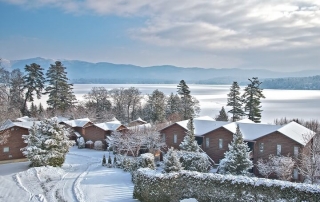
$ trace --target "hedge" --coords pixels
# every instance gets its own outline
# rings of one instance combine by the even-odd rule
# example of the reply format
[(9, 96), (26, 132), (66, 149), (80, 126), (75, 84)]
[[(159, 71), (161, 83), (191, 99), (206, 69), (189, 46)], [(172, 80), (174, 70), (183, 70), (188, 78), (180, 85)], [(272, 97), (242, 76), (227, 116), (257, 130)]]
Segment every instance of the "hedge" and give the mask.
[(183, 199), (194, 198), (199, 202), (220, 201), (304, 201), (315, 202), (320, 201), (320, 186), (316, 185), (297, 183), (253, 177), (242, 176), (224, 175), (209, 173), (201, 173), (193, 171), (185, 171), (169, 173), (157, 173), (153, 170), (146, 168), (142, 168), (133, 173), (133, 177), (134, 189), (133, 198), (140, 200), (142, 202), (178, 202)]

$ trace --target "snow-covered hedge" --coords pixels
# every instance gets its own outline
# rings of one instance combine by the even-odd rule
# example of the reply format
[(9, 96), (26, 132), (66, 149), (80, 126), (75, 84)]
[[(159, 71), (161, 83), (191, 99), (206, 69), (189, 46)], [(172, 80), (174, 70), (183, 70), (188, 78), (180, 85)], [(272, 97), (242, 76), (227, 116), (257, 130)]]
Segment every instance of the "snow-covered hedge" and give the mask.
[(224, 175), (208, 173), (203, 173), (192, 171), (185, 171), (161, 174), (162, 173), (156, 173), (152, 170), (146, 168), (142, 168), (133, 173), (134, 190), (133, 197), (143, 202), (177, 202), (183, 199), (190, 198), (195, 198), (198, 202), (217, 201), (295, 201), (306, 201), (313, 202), (320, 201), (320, 185), (301, 184), (283, 181), (260, 178), (252, 178), (245, 176)]
[(184, 170), (194, 171), (203, 172), (208, 172), (210, 169), (210, 163), (206, 154), (205, 153), (195, 152), (181, 151), (177, 151), (177, 153), (178, 159), (179, 159)]
[(125, 171), (130, 172), (135, 171), (140, 168), (146, 168), (155, 169), (154, 159), (154, 155), (150, 153), (145, 153), (147, 154), (143, 154), (139, 157), (131, 157), (119, 155), (117, 155), (117, 161), (115, 162), (116, 166), (124, 170)]
[(94, 144), (94, 149), (97, 150), (102, 150), (103, 146), (103, 145), (102, 141), (95, 141)]

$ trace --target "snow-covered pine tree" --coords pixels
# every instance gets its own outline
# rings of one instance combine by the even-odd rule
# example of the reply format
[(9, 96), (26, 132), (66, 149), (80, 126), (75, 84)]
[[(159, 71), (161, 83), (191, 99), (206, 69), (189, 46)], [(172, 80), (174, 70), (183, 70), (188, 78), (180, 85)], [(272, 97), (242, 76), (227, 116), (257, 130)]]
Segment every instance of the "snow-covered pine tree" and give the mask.
[(37, 167), (40, 166), (46, 166), (48, 165), (56, 167), (57, 166), (61, 167), (64, 162), (66, 153), (68, 152), (70, 147), (72, 146), (73, 142), (69, 140), (69, 132), (64, 126), (60, 124), (55, 120), (50, 119), (46, 119), (38, 124), (34, 124), (29, 131), (29, 135), (23, 135), (23, 138), (28, 145), (21, 149), (23, 153), (31, 162), (31, 166)]
[[(106, 165), (106, 158), (104, 153), (102, 160), (102, 166)], [(110, 154), (109, 157), (110, 159)]]
[(261, 103), (260, 99), (265, 97), (263, 94), (263, 89), (260, 88), (260, 86), (262, 82), (259, 81), (257, 77), (253, 77), (252, 79), (248, 79), (251, 83), (244, 89), (244, 93), (242, 97), (243, 97), (245, 106), (244, 107), (244, 108), (247, 113), (248, 118), (253, 121), (257, 123), (260, 123), (262, 109), (261, 111)]
[(76, 99), (74, 94), (72, 90), (73, 90), (73, 85), (68, 83), (68, 81), (66, 69), (60, 61), (56, 61), (54, 65), (52, 63), (50, 66), (46, 74), (48, 83), (49, 83), (47, 87), (45, 89), (45, 93), (43, 94), (49, 94), (48, 97), (47, 103), (49, 108), (52, 109), (54, 115), (55, 115), (57, 111), (65, 112), (70, 109), (70, 108), (74, 103)]
[(231, 116), (233, 122), (240, 120), (241, 117), (245, 115), (245, 114), (242, 107), (243, 101), (243, 100), (240, 95), (240, 88), (237, 82), (233, 82), (232, 86), (230, 88), (230, 93), (226, 96), (228, 96), (227, 102), (227, 106), (233, 107), (227, 112), (232, 114), (232, 118)]
[(214, 119), (217, 121), (228, 121), (228, 119), (229, 119), (227, 114), (223, 106), (221, 107), (223, 108), (219, 111), (219, 115)]
[(169, 149), (167, 153), (164, 157), (164, 171), (168, 173), (171, 172), (178, 172), (182, 170), (181, 163), (180, 163), (176, 153), (172, 147), (171, 149)]
[(187, 125), (188, 130), (184, 139), (179, 146), (181, 150), (183, 150), (193, 152), (199, 152), (199, 147), (197, 141), (195, 140), (194, 129), (193, 118), (191, 117)]
[(248, 174), (248, 170), (252, 168), (253, 164), (249, 157), (250, 150), (247, 144), (247, 143), (244, 142), (243, 137), (240, 131), (239, 125), (237, 125), (236, 133), (233, 136), (233, 141), (228, 145), (229, 149), (230, 150), (225, 153), (225, 158), (221, 160), (219, 170), (220, 173), (225, 174), (240, 175), (244, 175)]
[(109, 155), (108, 160), (108, 164), (112, 165), (110, 164), (112, 164), (112, 160), (110, 154)]

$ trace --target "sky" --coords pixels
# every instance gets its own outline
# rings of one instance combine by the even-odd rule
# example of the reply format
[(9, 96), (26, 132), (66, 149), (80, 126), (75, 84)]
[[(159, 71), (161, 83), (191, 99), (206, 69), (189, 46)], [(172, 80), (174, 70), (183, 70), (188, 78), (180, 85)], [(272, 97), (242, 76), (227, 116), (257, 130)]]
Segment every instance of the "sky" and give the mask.
[(289, 71), (295, 71), (320, 68), (320, 0), (314, 0), (196, 0), (163, 0), (159, 1), (141, 0), (0, 0), (0, 58), (12, 60), (40, 57), (52, 59), (61, 59), (80, 60), (92, 62), (108, 62), (120, 64), (131, 64), (143, 66), (162, 65), (173, 65), (183, 67), (223, 68), (262, 69)]

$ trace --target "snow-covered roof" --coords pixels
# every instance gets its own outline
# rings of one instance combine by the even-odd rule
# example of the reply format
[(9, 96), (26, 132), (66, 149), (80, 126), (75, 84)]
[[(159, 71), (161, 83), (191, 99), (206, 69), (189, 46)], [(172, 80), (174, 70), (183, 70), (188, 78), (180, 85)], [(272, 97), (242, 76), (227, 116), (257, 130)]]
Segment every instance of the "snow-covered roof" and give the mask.
[[(203, 116), (205, 117), (201, 117), (195, 118), (193, 119), (195, 130), (195, 135), (197, 136), (201, 136), (209, 132), (219, 128), (224, 125), (228, 123), (229, 122), (220, 121), (216, 121), (212, 118), (208, 116)], [(187, 125), (189, 120), (186, 120), (178, 122), (175, 123), (181, 126), (185, 129), (188, 130)]]
[(9, 119), (1, 123), (0, 127), (0, 131), (1, 131), (5, 130), (14, 126), (14, 123), (10, 120)]
[(81, 137), (80, 133), (79, 133), (75, 131), (74, 133), (78, 138)]
[(77, 119), (73, 120), (63, 121), (64, 123), (71, 126), (72, 127), (82, 127), (88, 123), (91, 122), (89, 118), (83, 118), (81, 119)]
[(23, 122), (35, 121), (36, 119), (35, 118), (31, 118), (27, 116), (22, 116), (24, 117), (17, 118), (16, 121)]
[(241, 134), (242, 133), (244, 140), (251, 141), (271, 133), (277, 131), (277, 130), (282, 127), (278, 125), (263, 124), (255, 123), (243, 123), (239, 121), (237, 122), (232, 122), (223, 126), (226, 129), (233, 133), (236, 133), (237, 123), (239, 126)]
[(279, 132), (286, 136), (303, 145), (306, 145), (310, 139), (311, 138), (315, 135), (315, 132), (314, 132), (303, 126), (293, 121), (289, 123), (278, 129), (278, 133)]
[(116, 130), (122, 125), (120, 121), (110, 121), (112, 122), (108, 122), (96, 124), (94, 125), (106, 131), (109, 130), (114, 131)]
[(131, 121), (131, 123), (138, 122), (147, 123), (147, 122), (143, 120), (139, 117), (138, 119)]
[(126, 127), (130, 130), (137, 131), (145, 130), (146, 129), (150, 129), (151, 128), (151, 124), (150, 123), (145, 123), (147, 124), (135, 125), (137, 126)]
[(60, 116), (56, 116), (51, 118), (53, 120), (55, 120), (59, 123), (67, 121), (69, 121), (69, 118), (64, 117)]

